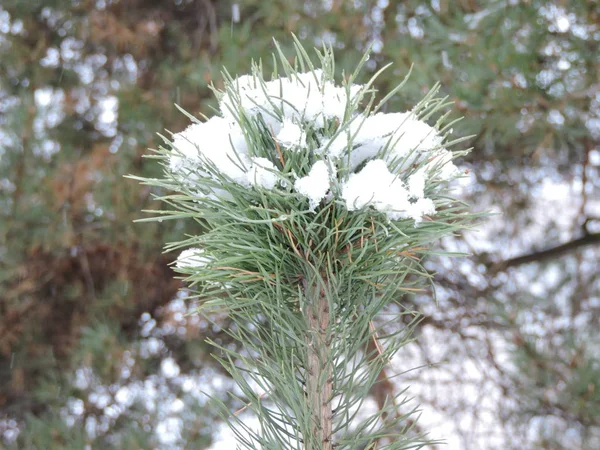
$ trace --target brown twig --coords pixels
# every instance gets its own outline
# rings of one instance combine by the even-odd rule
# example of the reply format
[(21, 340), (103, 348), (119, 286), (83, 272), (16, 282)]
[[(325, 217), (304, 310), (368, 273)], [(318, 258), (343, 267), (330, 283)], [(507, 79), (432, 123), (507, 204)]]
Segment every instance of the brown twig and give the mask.
[[(252, 405), (253, 405), (253, 402), (250, 402), (238, 410), (233, 413), (234, 416), (238, 416), (240, 414)], [(271, 392), (263, 392), (258, 398), (259, 401), (263, 399), (264, 397), (270, 393)]]
[(600, 243), (600, 233), (587, 233), (587, 230), (582, 237), (548, 249), (534, 252), (500, 262), (494, 265), (491, 269), (491, 273), (496, 273), (501, 272), (509, 268), (518, 266), (534, 262), (540, 262), (561, 256), (569, 252), (577, 249), (581, 247)]

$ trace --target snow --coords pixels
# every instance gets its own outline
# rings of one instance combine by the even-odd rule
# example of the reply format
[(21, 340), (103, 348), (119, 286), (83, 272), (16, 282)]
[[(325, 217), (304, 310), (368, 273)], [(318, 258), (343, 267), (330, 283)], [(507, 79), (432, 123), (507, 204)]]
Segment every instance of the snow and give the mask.
[(408, 178), (408, 191), (410, 195), (417, 198), (421, 198), (424, 196), (424, 192), (426, 177), (426, 171), (424, 167), (413, 174)]
[(327, 154), (331, 158), (337, 158), (341, 157), (348, 148), (350, 141), (350, 130), (344, 130), (336, 135), (330, 138), (325, 140), (318, 150), (317, 152), (320, 154)]
[(277, 141), (281, 144), (287, 147), (306, 147), (306, 132), (302, 127), (288, 119), (284, 119), (281, 130), (277, 135)]
[(452, 179), (456, 177), (461, 173), (459, 169), (452, 163), (453, 156), (451, 152), (445, 149), (440, 149), (433, 154), (430, 158), (430, 160), (426, 167), (429, 169), (438, 169), (439, 171), (438, 176), (442, 179), (447, 180)]
[(247, 184), (247, 178), (242, 165), (250, 165), (247, 156), (248, 148), (240, 126), (233, 125), (223, 118), (216, 116), (203, 123), (192, 124), (182, 132), (173, 136), (173, 146), (175, 150), (172, 154), (170, 160), (170, 168), (173, 174), (178, 174), (184, 181), (186, 176), (191, 177), (191, 181), (194, 181), (194, 169), (203, 174), (204, 158), (215, 166), (221, 172), (241, 184)]
[(351, 139), (352, 147), (349, 157), (349, 168), (353, 171), (367, 160), (380, 156), (389, 161), (402, 158), (404, 167), (420, 163), (426, 159), (430, 160), (427, 164), (429, 170), (439, 165), (441, 178), (448, 179), (456, 175), (457, 169), (451, 162), (452, 158), (452, 153), (443, 147), (443, 139), (436, 130), (425, 122), (417, 119), (411, 111), (402, 113), (379, 113), (369, 116), (357, 115), (346, 128), (336, 135), (324, 141), (319, 150), (331, 158), (347, 158), (346, 150)]
[(247, 174), (248, 184), (260, 186), (266, 189), (273, 189), (278, 181), (278, 177), (277, 174), (278, 170), (275, 166), (269, 159), (261, 157), (252, 158), (252, 164)]
[[(313, 212), (323, 200), (332, 200), (335, 192), (341, 192), (341, 197), (350, 211), (371, 208), (385, 212), (390, 220), (411, 219), (417, 224), (427, 215), (436, 213), (433, 200), (424, 196), (429, 180), (451, 180), (459, 172), (452, 162), (453, 154), (444, 147), (444, 138), (436, 129), (417, 117), (413, 111), (390, 113), (374, 113), (355, 111), (365, 88), (359, 85), (337, 86), (320, 69), (265, 81), (257, 75), (244, 75), (228, 82), (219, 99), (220, 116), (190, 126), (182, 132), (174, 135), (169, 162), (170, 173), (189, 187), (198, 188), (205, 176), (215, 179), (214, 169), (244, 187), (260, 187), (266, 189), (291, 189), (307, 199)], [(247, 138), (241, 126), (259, 117), (267, 127), (268, 139), (274, 139), (280, 148), (306, 153), (312, 167), (305, 177), (294, 180), (294, 173), (303, 172), (300, 168), (290, 168), (285, 176), (276, 167), (281, 156), (277, 154), (265, 155), (264, 148), (254, 148), (261, 140)], [(217, 201), (232, 200), (230, 189), (212, 186), (194, 190)], [(330, 190), (333, 183), (341, 185), (341, 190)], [(251, 131), (246, 132), (257, 133), (254, 125)]]
[(387, 160), (397, 158), (406, 158), (405, 165), (417, 163), (421, 160), (423, 154), (427, 154), (442, 148), (442, 137), (438, 135), (437, 131), (426, 123), (415, 118), (413, 114), (409, 112), (402, 113), (378, 113), (368, 117), (353, 127), (359, 127), (353, 142), (359, 146), (353, 150), (350, 159), (350, 165), (353, 170), (367, 159), (375, 157), (378, 153), (384, 152)]
[(429, 125), (425, 122), (417, 119), (412, 113), (397, 113), (395, 114), (388, 114), (385, 116), (398, 116), (395, 120), (402, 120), (401, 125), (395, 135), (398, 136), (398, 140), (394, 145), (394, 153), (398, 156), (404, 156), (408, 154), (412, 151), (423, 152), (429, 152), (442, 147), (442, 139), (434, 128)]
[(386, 212), (389, 218), (395, 220), (409, 218), (418, 223), (422, 220), (424, 215), (436, 213), (432, 199), (422, 198), (422, 193), (419, 189), (424, 182), (424, 176), (418, 172), (413, 176), (411, 192), (397, 175), (390, 172), (385, 161), (380, 159), (369, 161), (361, 171), (351, 175), (342, 188), (342, 197), (346, 203), (346, 207), (351, 211), (363, 208), (367, 206), (372, 206), (377, 210)]
[(308, 175), (297, 180), (294, 184), (295, 190), (309, 199), (310, 210), (314, 210), (318, 205), (326, 196), (330, 188), (330, 177), (329, 170), (325, 161), (321, 160), (315, 163), (311, 169)]
[(211, 261), (204, 253), (204, 250), (200, 248), (190, 248), (181, 252), (177, 259), (176, 264), (177, 269), (188, 269), (199, 268), (204, 266)]
[[(317, 127), (321, 127), (325, 124), (325, 120), (335, 118), (342, 121), (348, 101), (348, 95), (345, 87), (337, 87), (332, 81), (326, 80), (322, 70), (318, 69), (310, 72), (299, 73), (290, 77), (283, 77), (267, 82), (262, 81), (253, 75), (244, 75), (235, 79), (220, 100), (220, 108), (222, 115), (232, 121), (236, 121), (236, 106), (241, 107), (249, 117), (262, 114), (264, 120), (278, 132), (282, 121), (273, 120), (284, 118), (298, 122), (312, 123)], [(350, 99), (360, 94), (362, 86), (356, 85), (350, 89)]]

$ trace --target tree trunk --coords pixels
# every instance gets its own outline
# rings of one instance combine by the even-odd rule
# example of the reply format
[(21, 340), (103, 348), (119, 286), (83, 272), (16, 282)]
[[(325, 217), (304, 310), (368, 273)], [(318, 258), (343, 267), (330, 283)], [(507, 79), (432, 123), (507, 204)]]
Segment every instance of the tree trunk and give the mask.
[[(331, 341), (330, 330), (330, 313), (328, 300), (323, 290), (316, 285), (309, 286), (305, 281), (304, 290), (308, 301), (304, 313), (308, 324), (307, 345), (307, 380), (306, 384), (307, 400), (311, 411), (312, 437), (305, 437), (305, 450), (332, 450), (332, 375), (332, 364), (330, 352)], [(317, 446), (313, 448), (307, 443), (315, 442)]]

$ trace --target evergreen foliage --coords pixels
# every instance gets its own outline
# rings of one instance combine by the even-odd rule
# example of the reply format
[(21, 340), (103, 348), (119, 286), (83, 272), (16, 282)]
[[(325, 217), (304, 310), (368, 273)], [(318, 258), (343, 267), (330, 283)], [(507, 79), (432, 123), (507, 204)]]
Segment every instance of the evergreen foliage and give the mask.
[[(237, 74), (250, 72), (249, 61), (272, 51), (272, 36), (281, 42), (287, 55), (290, 31), (308, 41), (331, 43), (337, 51), (336, 75), (353, 70), (369, 44), (374, 50), (358, 83), (365, 83), (383, 64), (394, 63), (373, 85), (384, 94), (414, 65), (412, 75), (402, 91), (388, 102), (389, 111), (410, 109), (437, 80), (464, 120), (453, 126), (455, 136), (477, 135), (463, 145), (475, 149), (457, 162), (471, 171), (459, 195), (478, 210), (499, 211), (479, 233), (443, 239), (437, 250), (472, 254), (455, 265), (429, 254), (423, 264), (436, 275), (437, 306), (429, 290), (404, 299), (423, 316), (414, 329), (419, 340), (402, 348), (402, 366), (428, 366), (427, 374), (416, 369), (390, 381), (382, 375), (370, 394), (378, 407), (409, 384), (426, 412), (419, 422), (448, 439), (450, 449), (597, 449), (600, 445), (598, 402), (598, 224), (598, 4), (590, 1), (391, 1), (387, 2), (191, 1), (3, 0), (0, 13), (0, 434), (16, 448), (64, 449), (83, 440), (94, 448), (208, 448), (220, 430), (216, 412), (205, 405), (199, 391), (209, 391), (235, 409), (244, 405), (220, 394), (232, 383), (210, 357), (204, 338), (232, 347), (229, 319), (222, 315), (184, 317), (188, 310), (176, 292), (181, 286), (168, 267), (177, 253), (162, 254), (162, 243), (200, 230), (185, 220), (135, 224), (141, 208), (158, 209), (149, 194), (167, 194), (123, 178), (128, 173), (157, 178), (158, 166), (140, 156), (160, 144), (156, 130), (182, 131), (189, 120), (172, 107), (175, 102), (189, 112), (209, 115), (216, 104), (208, 85), (214, 82), (218, 89), (222, 66)], [(389, 323), (385, 328), (391, 333), (403, 324)]]
[[(419, 263), (436, 239), (462, 229), (475, 217), (449, 196), (447, 184), (451, 155), (430, 136), (438, 130), (422, 125), (427, 131), (411, 137), (422, 121), (401, 127), (411, 116), (426, 118), (438, 114), (445, 101), (434, 97), (436, 88), (406, 115), (390, 115), (391, 133), (380, 125), (386, 117), (376, 113), (404, 82), (375, 106), (372, 88), (377, 74), (363, 86), (352, 84), (369, 55), (365, 55), (355, 72), (347, 76), (339, 109), (335, 110), (334, 55), (327, 46), (319, 53), (320, 67), (314, 63), (297, 40), (293, 66), (281, 51), (270, 82), (265, 82), (257, 65), (251, 75), (228, 80), (220, 100), (220, 114), (173, 137), (158, 154), (165, 159), (165, 179), (141, 179), (144, 183), (178, 193), (159, 198), (169, 206), (155, 220), (190, 219), (201, 224), (202, 233), (171, 244), (169, 248), (195, 247), (182, 253), (178, 264), (190, 283), (200, 287), (198, 294), (204, 307), (223, 307), (230, 315), (233, 325), (227, 332), (241, 347), (237, 351), (218, 344), (220, 362), (234, 378), (261, 424), (258, 432), (240, 422), (235, 432), (242, 448), (292, 449), (421, 448), (424, 444), (406, 432), (407, 417), (396, 411), (393, 397), (376, 414), (360, 418), (360, 412), (383, 368), (410, 339), (418, 313), (405, 308), (402, 295), (420, 290), (414, 287), (429, 277)], [(362, 179), (357, 187), (368, 197), (360, 208), (354, 207), (361, 196), (341, 201), (352, 178), (368, 172), (372, 161), (387, 165), (395, 177), (410, 186), (417, 177), (435, 206), (421, 223), (422, 212), (409, 214), (392, 208), (415, 208), (420, 200), (381, 210), (375, 200), (380, 194), (369, 186), (377, 180)], [(393, 334), (373, 325), (389, 303), (399, 304), (400, 316), (413, 315), (416, 319)], [(314, 168), (324, 163), (325, 189), (315, 197), (311, 192), (322, 183)], [(242, 175), (246, 165), (265, 160), (266, 174), (247, 168), (248, 180)], [(355, 125), (341, 149), (333, 150), (337, 138)], [(390, 195), (401, 197), (406, 188), (396, 182)], [(301, 138), (289, 139), (289, 127), (298, 127)], [(253, 386), (259, 386), (268, 399), (261, 399)], [(368, 352), (370, 340), (376, 343), (377, 353)], [(244, 143), (233, 138), (238, 126)], [(441, 118), (436, 127), (447, 129)], [(269, 175), (276, 176), (272, 182), (264, 182)], [(277, 66), (286, 76), (278, 77)], [(379, 338), (380, 333), (385, 343), (383, 350)], [(231, 123), (223, 129), (228, 116)]]

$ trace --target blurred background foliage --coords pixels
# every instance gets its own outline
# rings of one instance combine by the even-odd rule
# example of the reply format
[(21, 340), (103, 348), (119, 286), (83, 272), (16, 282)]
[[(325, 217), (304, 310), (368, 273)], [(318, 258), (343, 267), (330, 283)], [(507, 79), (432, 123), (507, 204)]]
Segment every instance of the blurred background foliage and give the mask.
[(201, 392), (223, 397), (232, 383), (210, 356), (204, 337), (227, 345), (225, 317), (185, 316), (191, 306), (168, 264), (177, 256), (162, 253), (162, 244), (194, 229), (180, 222), (134, 224), (144, 208), (156, 208), (151, 189), (122, 177), (127, 174), (155, 176), (160, 168), (141, 156), (159, 143), (155, 132), (183, 130), (189, 120), (175, 109), (174, 102), (191, 112), (210, 115), (215, 102), (208, 87), (213, 82), (218, 88), (223, 65), (233, 74), (247, 73), (252, 57), (268, 63), (274, 37), (289, 51), (292, 31), (308, 44), (328, 43), (336, 47), (338, 72), (351, 70), (369, 44), (374, 46), (367, 73), (393, 62), (375, 86), (386, 93), (414, 65), (410, 81), (388, 108), (407, 109), (438, 80), (462, 121), (455, 126), (455, 136), (471, 135), (472, 154), (459, 162), (471, 172), (459, 186), (460, 196), (480, 210), (499, 212), (478, 232), (442, 241), (444, 250), (469, 252), (472, 256), (456, 261), (432, 260), (426, 264), (436, 275), (438, 305), (431, 303), (431, 292), (410, 299), (424, 312), (417, 343), (402, 357), (413, 364), (432, 364), (431, 370), (406, 373), (397, 384), (382, 381), (372, 395), (377, 402), (409, 383), (423, 406), (422, 428), (449, 440), (451, 449), (600, 449), (600, 176), (600, 52), (600, 6), (596, 1), (474, 0), (397, 1), (389, 0), (248, 1), (182, 0), (3, 0), (0, 10), (0, 447), (30, 449), (206, 449), (217, 439), (220, 421)]

